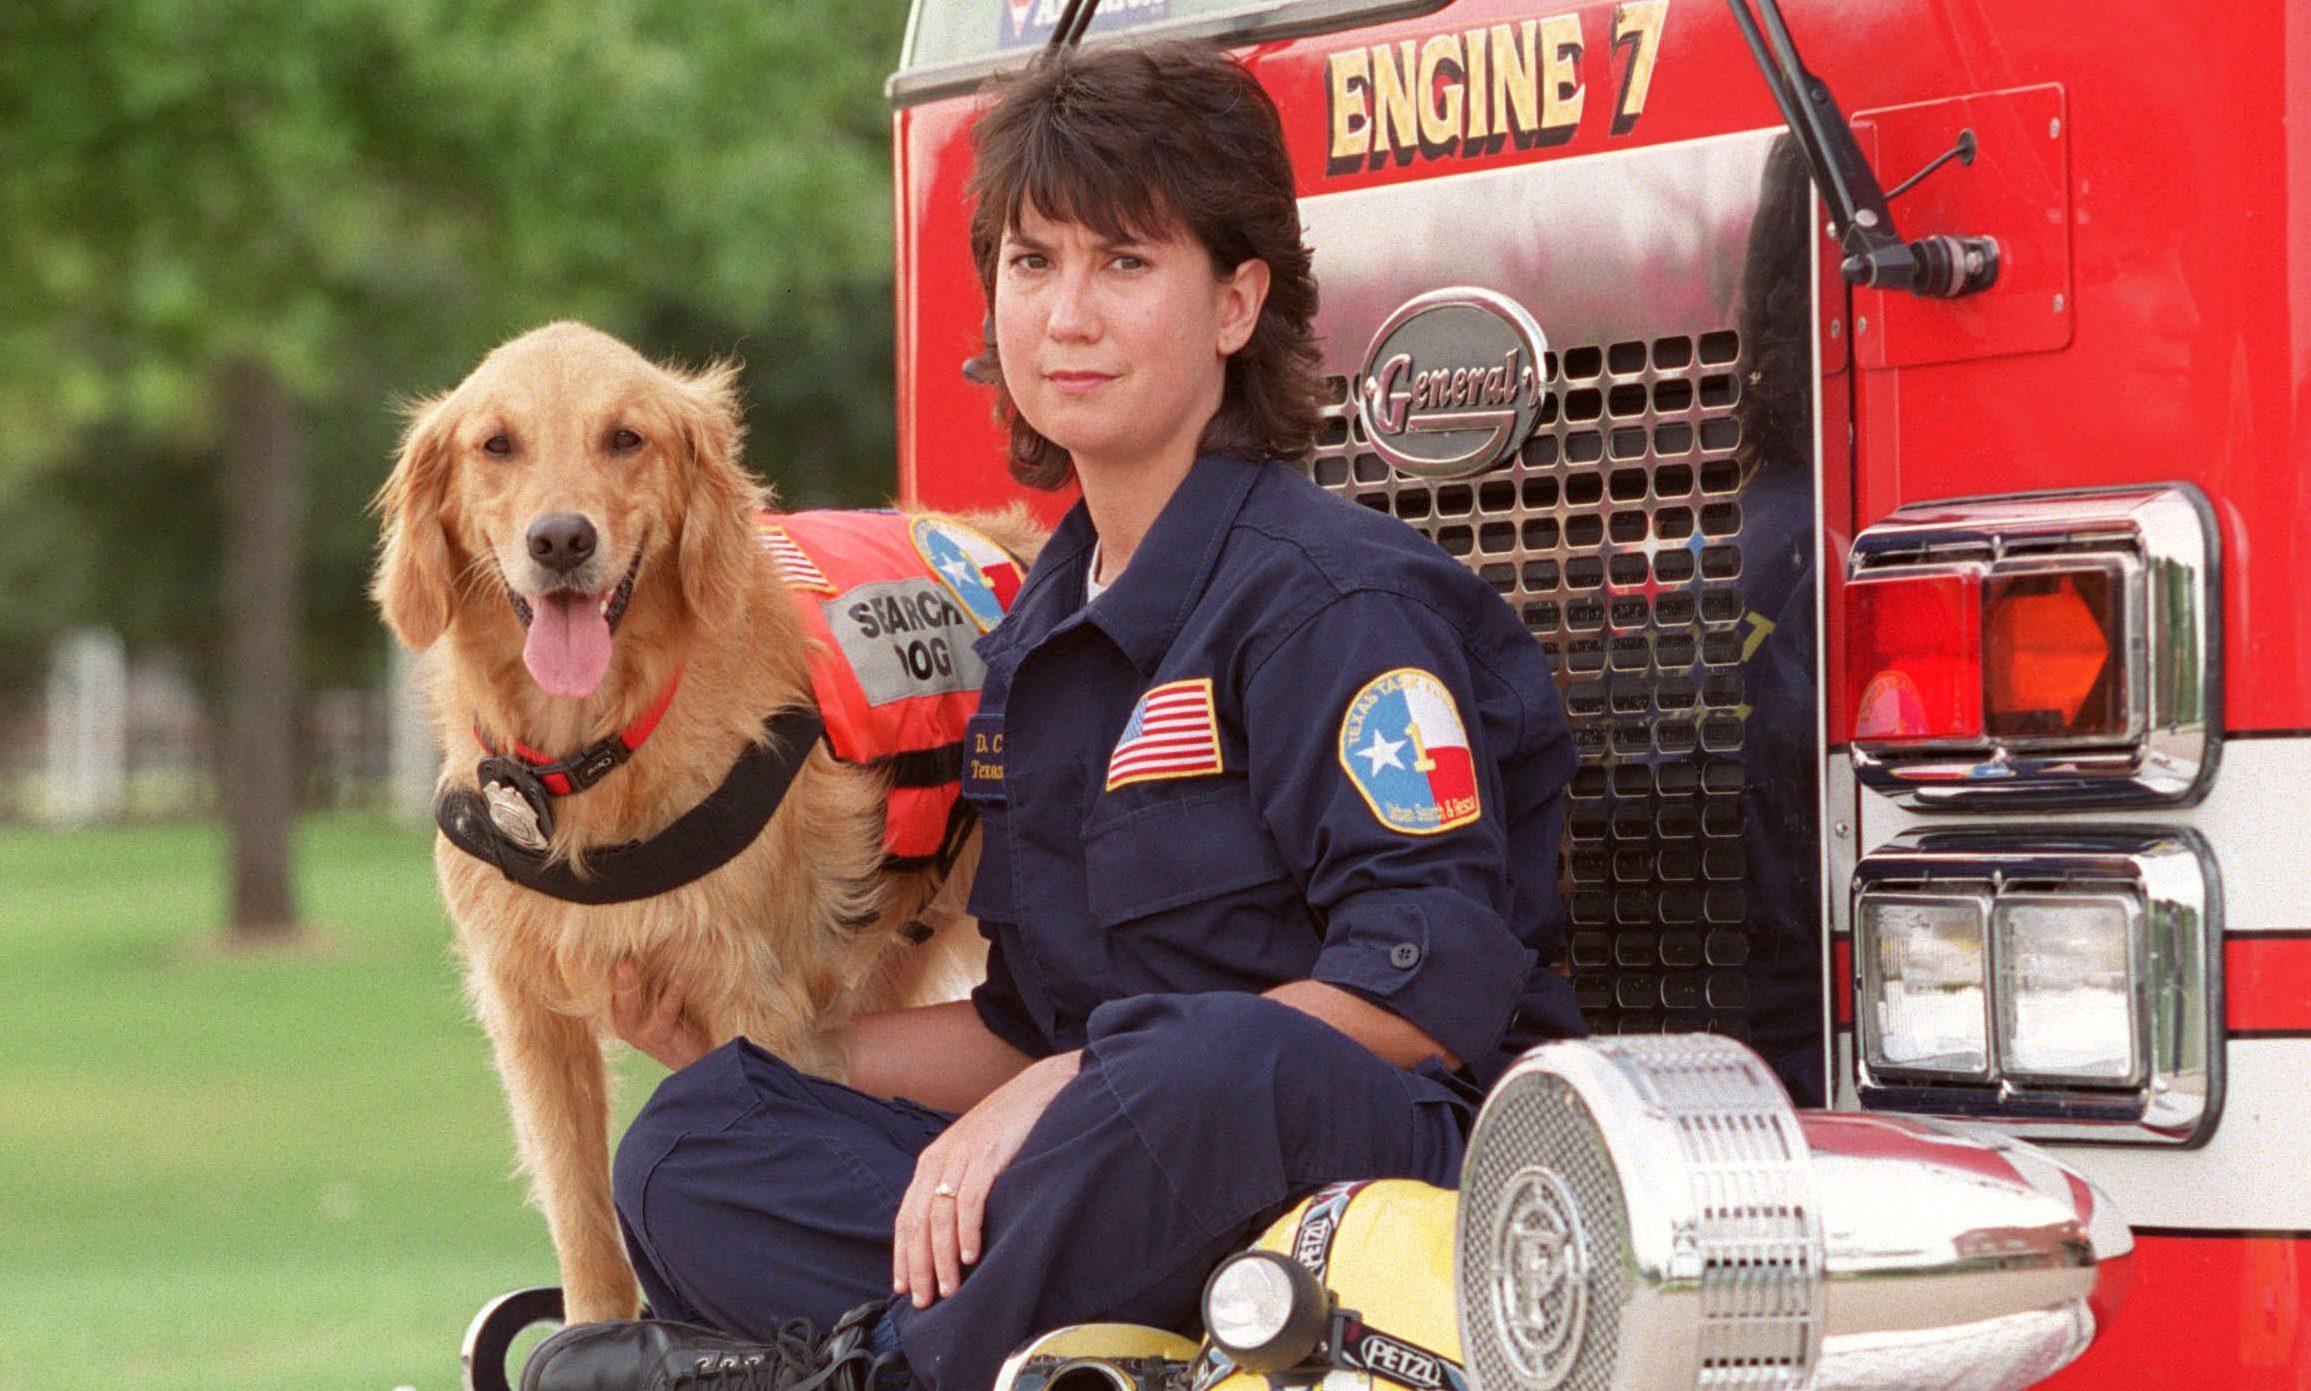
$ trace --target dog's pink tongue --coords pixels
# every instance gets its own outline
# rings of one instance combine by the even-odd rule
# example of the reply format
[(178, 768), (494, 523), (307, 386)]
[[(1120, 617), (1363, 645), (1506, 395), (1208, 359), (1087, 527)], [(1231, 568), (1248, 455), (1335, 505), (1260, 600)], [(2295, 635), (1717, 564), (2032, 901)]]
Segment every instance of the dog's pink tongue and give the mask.
[(592, 693), (603, 680), (611, 656), (610, 628), (594, 596), (563, 592), (545, 596), (535, 602), (533, 619), (527, 633), (523, 660), (540, 687), (552, 696), (580, 699)]

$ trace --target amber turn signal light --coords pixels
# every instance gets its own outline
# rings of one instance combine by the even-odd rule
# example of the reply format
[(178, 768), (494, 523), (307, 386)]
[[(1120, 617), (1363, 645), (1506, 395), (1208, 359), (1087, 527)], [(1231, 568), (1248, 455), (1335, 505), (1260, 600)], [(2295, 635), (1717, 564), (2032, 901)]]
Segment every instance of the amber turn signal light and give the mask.
[(1987, 668), (1986, 723), (1990, 734), (2004, 738), (2117, 736), (2125, 731), (2123, 669), (2116, 657), (2122, 638), (2122, 592), (2115, 566), (1999, 576), (1984, 586), (1984, 654)]

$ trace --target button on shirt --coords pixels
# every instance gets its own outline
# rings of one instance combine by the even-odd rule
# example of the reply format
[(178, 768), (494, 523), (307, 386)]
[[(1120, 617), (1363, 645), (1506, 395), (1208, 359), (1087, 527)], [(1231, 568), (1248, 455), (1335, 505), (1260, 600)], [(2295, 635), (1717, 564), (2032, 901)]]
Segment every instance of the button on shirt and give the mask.
[(1576, 759), (1543, 652), (1491, 588), (1406, 525), (1328, 494), (1288, 467), (1217, 454), (1198, 459), (1120, 576), (1091, 603), (1083, 597), (1096, 535), (1080, 502), (1053, 533), (1005, 620), (976, 645), (988, 668), (968, 747), (965, 790), (983, 815), (983, 852), (970, 904), (991, 944), (987, 979), (973, 999), (990, 1030), (1034, 1057), (1081, 1046), (1092, 1009), (1135, 994), (1265, 990), (1298, 978), (1323, 981), (1389, 1009), (1430, 1034), (1488, 1084), (1518, 1049), (1542, 1037), (1585, 1033), (1567, 983), (1545, 965), (1561, 955), (1562, 916), (1555, 884), (1562, 796)]

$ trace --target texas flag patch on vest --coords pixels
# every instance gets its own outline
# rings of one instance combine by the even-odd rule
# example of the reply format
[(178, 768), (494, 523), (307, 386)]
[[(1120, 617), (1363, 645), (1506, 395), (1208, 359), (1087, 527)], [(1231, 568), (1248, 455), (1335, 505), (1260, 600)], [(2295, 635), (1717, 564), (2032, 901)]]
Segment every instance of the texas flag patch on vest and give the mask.
[(982, 633), (993, 628), (1003, 618), (1020, 588), (1023, 578), (1017, 561), (995, 542), (968, 527), (942, 518), (916, 517), (911, 524), (911, 537), (920, 556), (953, 594)]
[(1398, 668), (1375, 678), (1360, 689), (1345, 711), (1339, 737), (1338, 760), (1378, 820), (1387, 828), (1406, 834), (1436, 834), (1475, 822), (1481, 813), (1473, 759), (1466, 732), (1450, 690), (1433, 674), (1417, 668)]
[(1113, 751), (1105, 785), (1108, 792), (1131, 783), (1217, 774), (1223, 771), (1211, 679), (1207, 677), (1171, 681), (1149, 688), (1138, 700)]

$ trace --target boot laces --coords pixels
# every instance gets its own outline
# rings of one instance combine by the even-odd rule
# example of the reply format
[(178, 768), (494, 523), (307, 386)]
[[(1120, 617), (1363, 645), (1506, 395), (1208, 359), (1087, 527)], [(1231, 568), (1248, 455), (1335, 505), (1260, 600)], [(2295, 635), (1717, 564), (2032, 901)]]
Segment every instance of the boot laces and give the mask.
[(909, 1386), (904, 1359), (898, 1352), (873, 1353), (867, 1337), (875, 1308), (871, 1306), (849, 1312), (823, 1338), (808, 1318), (789, 1319), (771, 1339), (747, 1353), (704, 1354), (696, 1357), (692, 1367), (668, 1380), (668, 1391), (904, 1391)]

